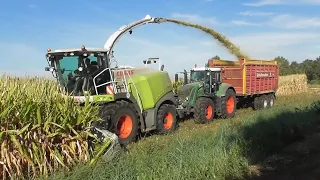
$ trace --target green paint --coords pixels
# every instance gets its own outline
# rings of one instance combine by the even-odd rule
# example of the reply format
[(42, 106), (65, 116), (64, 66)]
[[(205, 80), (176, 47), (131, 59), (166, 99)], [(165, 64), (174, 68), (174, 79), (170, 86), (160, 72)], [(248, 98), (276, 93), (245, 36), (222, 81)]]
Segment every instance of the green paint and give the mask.
[(227, 83), (222, 83), (221, 85), (220, 83), (219, 89), (216, 93), (217, 96), (220, 97), (225, 96), (225, 94), (228, 88), (232, 87), (233, 86)]
[(198, 99), (198, 96), (204, 94), (204, 91), (202, 83), (198, 83), (196, 84), (195, 84), (190, 94), (189, 104), (192, 105), (194, 105), (195, 104), (197, 99)]
[(110, 94), (106, 95), (94, 95), (93, 98), (93, 102), (110, 102), (115, 100), (115, 99), (114, 95)]
[(154, 108), (157, 102), (166, 94), (173, 91), (172, 83), (169, 76), (167, 72), (159, 71), (156, 71), (152, 72), (148, 72), (148, 73), (132, 77), (132, 82), (130, 79), (128, 84), (129, 90), (133, 95), (139, 105), (139, 100), (136, 91), (135, 87), (136, 87), (139, 93), (140, 98), (142, 102), (142, 107), (140, 107), (141, 109), (146, 110), (152, 108)]

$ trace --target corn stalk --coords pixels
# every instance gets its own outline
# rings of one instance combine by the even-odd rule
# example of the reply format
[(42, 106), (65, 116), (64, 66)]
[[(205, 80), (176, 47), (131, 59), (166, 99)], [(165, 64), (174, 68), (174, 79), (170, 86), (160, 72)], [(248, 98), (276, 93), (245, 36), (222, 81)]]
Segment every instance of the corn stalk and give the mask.
[(2, 92), (0, 96), (0, 179), (10, 178), (21, 179), (33, 177), (46, 176), (51, 173), (62, 167), (68, 169), (77, 163), (84, 162), (90, 161), (87, 139), (94, 136), (85, 128), (90, 126), (91, 122), (98, 119), (97, 115), (98, 109), (87, 102), (83, 107), (74, 104), (71, 99), (61, 97), (58, 91), (56, 82), (42, 78), (17, 78), (2, 76), (0, 80), (0, 88)]

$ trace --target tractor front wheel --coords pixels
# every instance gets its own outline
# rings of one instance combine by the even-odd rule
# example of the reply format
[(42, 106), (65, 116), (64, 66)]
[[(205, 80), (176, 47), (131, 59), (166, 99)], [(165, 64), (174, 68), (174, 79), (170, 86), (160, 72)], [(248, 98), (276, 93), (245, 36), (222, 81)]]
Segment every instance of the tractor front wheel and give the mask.
[(210, 98), (200, 97), (196, 102), (194, 114), (194, 119), (196, 123), (203, 124), (210, 123), (214, 118), (214, 104), (212, 100)]
[(177, 118), (175, 106), (168, 104), (162, 104), (158, 110), (157, 117), (157, 130), (159, 134), (165, 134), (173, 132), (176, 129), (177, 125)]
[(236, 98), (236, 94), (232, 89), (228, 89), (224, 97), (222, 97), (221, 106), (221, 117), (224, 118), (231, 118), (235, 116), (236, 106), (237, 102)]
[(114, 103), (109, 103), (101, 107), (99, 115), (103, 119), (103, 123), (102, 123), (106, 129), (116, 134), (119, 138), (119, 143), (125, 145), (135, 141), (137, 137), (139, 130), (139, 117), (138, 113), (132, 104), (126, 101), (122, 100), (121, 101), (117, 101)]

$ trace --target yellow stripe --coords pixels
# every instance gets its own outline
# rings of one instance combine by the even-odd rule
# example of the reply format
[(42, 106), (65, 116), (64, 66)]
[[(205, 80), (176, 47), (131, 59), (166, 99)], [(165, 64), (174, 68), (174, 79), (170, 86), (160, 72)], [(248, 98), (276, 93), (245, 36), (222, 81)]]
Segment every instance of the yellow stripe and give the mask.
[[(245, 59), (246, 64), (249, 65), (249, 64), (254, 65), (277, 65), (277, 61), (273, 60), (247, 60)], [(218, 65), (233, 66), (238, 66), (240, 65), (239, 61), (219, 60), (214, 60), (214, 64)]]
[(243, 68), (244, 66), (243, 71), (243, 94), (246, 94), (246, 68), (247, 70), (246, 65), (246, 59), (244, 59), (244, 64)]

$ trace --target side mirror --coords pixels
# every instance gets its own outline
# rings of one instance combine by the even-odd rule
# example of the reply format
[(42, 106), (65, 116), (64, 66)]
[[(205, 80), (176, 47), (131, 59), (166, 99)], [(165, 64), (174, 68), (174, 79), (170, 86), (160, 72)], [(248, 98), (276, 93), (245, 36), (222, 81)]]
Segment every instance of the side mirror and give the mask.
[(178, 82), (179, 78), (177, 72), (175, 75), (175, 82)]
[(160, 70), (163, 71), (164, 69), (164, 65), (162, 65)]
[(55, 70), (54, 67), (45, 67), (45, 71), (48, 71), (53, 72)]

